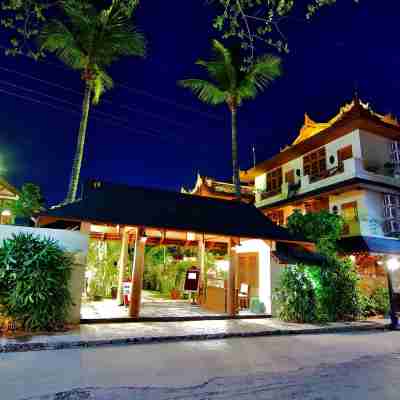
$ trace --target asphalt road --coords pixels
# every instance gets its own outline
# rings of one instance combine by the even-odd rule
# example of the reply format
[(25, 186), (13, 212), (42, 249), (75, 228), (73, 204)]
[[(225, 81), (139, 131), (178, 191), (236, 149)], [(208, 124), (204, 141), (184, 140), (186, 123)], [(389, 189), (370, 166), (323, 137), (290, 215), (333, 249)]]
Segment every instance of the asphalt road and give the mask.
[(278, 399), (331, 400), (400, 399), (400, 332), (375, 332), (367, 333), (233, 339), (227, 340), (113, 347), (6, 354), (0, 355), (0, 400), (32, 399), (39, 400), (76, 400), (84, 399), (111, 400), (239, 399)]

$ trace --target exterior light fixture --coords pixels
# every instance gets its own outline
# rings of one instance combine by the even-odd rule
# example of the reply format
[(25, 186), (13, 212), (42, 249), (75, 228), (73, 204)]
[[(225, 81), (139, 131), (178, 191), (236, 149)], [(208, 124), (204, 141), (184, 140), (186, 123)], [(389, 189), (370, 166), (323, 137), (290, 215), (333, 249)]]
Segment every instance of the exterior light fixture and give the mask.
[(387, 265), (389, 271), (392, 272), (393, 272), (399, 269), (400, 268), (400, 264), (398, 260), (396, 258), (392, 258), (388, 260)]
[(355, 264), (356, 258), (354, 255), (350, 255), (349, 259), (350, 259), (353, 264), (354, 262)]
[(390, 309), (390, 313), (391, 323), (390, 328), (393, 330), (399, 330), (400, 328), (398, 314), (397, 316), (398, 309), (397, 309), (399, 301), (396, 297), (400, 297), (400, 294), (395, 294), (393, 286), (393, 276), (392, 278), (393, 273), (399, 270), (400, 266), (399, 260), (395, 258), (391, 258), (386, 262), (387, 267), (388, 287), (389, 291)]

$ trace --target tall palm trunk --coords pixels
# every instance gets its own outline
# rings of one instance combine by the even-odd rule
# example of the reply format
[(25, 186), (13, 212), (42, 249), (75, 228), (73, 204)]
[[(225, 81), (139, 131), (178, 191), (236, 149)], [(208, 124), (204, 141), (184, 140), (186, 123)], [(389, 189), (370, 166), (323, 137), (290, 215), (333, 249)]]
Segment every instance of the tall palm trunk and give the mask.
[(239, 174), (238, 151), (237, 125), (237, 108), (234, 104), (231, 108), (231, 117), (232, 139), (232, 156), (233, 178), (233, 182), (235, 189), (235, 194), (238, 200), (241, 196), (240, 179)]
[(82, 114), (78, 137), (74, 159), (71, 174), (69, 185), (68, 192), (65, 202), (68, 203), (75, 201), (76, 199), (78, 188), (82, 163), (84, 152), (84, 148), (86, 136), (90, 107), (91, 97), (91, 91), (90, 87), (88, 83), (86, 83), (83, 103), (82, 108)]

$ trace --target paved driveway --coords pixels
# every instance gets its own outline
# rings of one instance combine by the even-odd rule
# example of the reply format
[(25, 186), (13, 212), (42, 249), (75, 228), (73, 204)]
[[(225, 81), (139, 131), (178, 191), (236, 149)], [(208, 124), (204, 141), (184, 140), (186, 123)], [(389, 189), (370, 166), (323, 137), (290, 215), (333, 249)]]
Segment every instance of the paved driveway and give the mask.
[[(0, 354), (0, 375), (1, 399), (13, 400), (29, 398), (58, 399), (136, 400), (147, 399), (305, 399), (347, 400), (376, 399), (399, 399), (400, 383), (400, 332), (377, 332), (328, 335), (314, 335), (192, 342), (84, 349), (20, 353)], [(54, 393), (75, 389), (80, 391), (54, 397)]]

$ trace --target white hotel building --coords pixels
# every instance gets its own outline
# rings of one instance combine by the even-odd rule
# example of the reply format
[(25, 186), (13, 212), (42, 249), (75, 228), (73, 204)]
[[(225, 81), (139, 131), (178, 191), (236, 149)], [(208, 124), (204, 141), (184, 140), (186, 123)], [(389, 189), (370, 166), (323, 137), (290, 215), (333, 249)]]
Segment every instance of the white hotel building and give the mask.
[(297, 139), (292, 144), (270, 159), (241, 174), (242, 182), (255, 182), (256, 199), (255, 205), (279, 225), (285, 225), (289, 217), (296, 208), (304, 212), (311, 212), (325, 209), (343, 216), (346, 224), (340, 245), (344, 253), (354, 255), (360, 273), (373, 277), (383, 275), (382, 260), (389, 256), (400, 255), (400, 174), (400, 124), (392, 115), (380, 115), (356, 97), (351, 104), (344, 106), (336, 116), (326, 123), (316, 123), (306, 115), (304, 124)]

